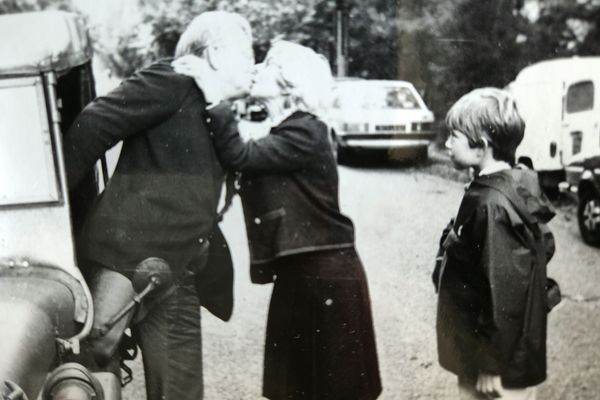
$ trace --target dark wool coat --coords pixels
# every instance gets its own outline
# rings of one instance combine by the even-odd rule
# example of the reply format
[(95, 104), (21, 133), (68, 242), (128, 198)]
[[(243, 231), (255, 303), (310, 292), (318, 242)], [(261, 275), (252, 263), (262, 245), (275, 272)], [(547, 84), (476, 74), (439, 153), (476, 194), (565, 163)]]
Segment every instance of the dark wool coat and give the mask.
[(228, 107), (220, 106), (209, 111), (212, 120), (211, 125), (215, 133), (215, 144), (224, 165), (229, 168), (244, 172), (240, 191), (245, 217), (251, 257), (253, 282), (271, 281), (272, 273), (267, 269), (263, 270), (259, 265), (268, 263), (278, 257), (321, 250), (346, 248), (354, 246), (354, 233), (352, 221), (339, 211), (337, 164), (329, 140), (326, 125), (314, 116), (304, 112), (296, 112), (272, 129), (266, 137), (244, 143), (237, 132), (237, 126)]
[[(465, 193), (453, 226), (444, 241), (445, 253), (441, 273), (433, 279), (439, 283), (439, 293), (437, 323), (438, 351), (440, 364), (446, 369), (464, 378), (475, 380), (479, 371), (501, 376), (503, 386), (516, 388), (532, 386), (541, 383), (546, 377), (546, 300), (544, 287), (546, 278), (546, 263), (551, 255), (544, 247), (540, 254), (528, 243), (524, 223), (507, 197), (494, 188), (509, 185), (520, 195), (530, 214), (542, 225), (550, 220), (554, 214), (548, 201), (541, 192), (535, 175), (532, 171), (510, 170), (476, 178)], [(549, 236), (539, 238), (550, 244)]]
[(216, 226), (216, 211), (224, 176), (224, 172), (216, 155), (203, 113), (206, 106), (205, 99), (192, 78), (174, 73), (169, 60), (164, 60), (138, 72), (110, 93), (95, 100), (79, 115), (66, 135), (64, 145), (69, 184), (74, 187), (105, 151), (120, 141), (123, 145), (116, 169), (105, 190), (97, 200), (78, 238), (78, 248), (80, 258), (114, 269), (131, 278), (136, 264), (148, 257), (161, 257), (169, 263), (177, 275), (188, 269), (198, 274), (197, 286), (201, 303), (217, 316), (227, 319), (231, 313), (233, 273), (230, 257), (222, 235), (216, 235), (219, 246), (211, 246), (211, 252), (219, 250), (221, 254), (210, 254), (212, 260), (218, 259), (222, 263), (207, 263), (206, 242)]

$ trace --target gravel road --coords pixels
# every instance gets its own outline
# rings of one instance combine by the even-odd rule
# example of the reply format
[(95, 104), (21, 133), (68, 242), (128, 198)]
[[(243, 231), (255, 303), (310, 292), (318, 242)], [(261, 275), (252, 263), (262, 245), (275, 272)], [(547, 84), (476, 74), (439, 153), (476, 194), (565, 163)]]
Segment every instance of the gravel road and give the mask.
[[(437, 365), (434, 322), (436, 300), (430, 278), (433, 259), (440, 230), (457, 209), (463, 189), (463, 184), (425, 173), (416, 168), (380, 167), (340, 167), (340, 192), (342, 208), (355, 221), (358, 247), (369, 279), (384, 391), (380, 399), (454, 399), (456, 393), (455, 378)], [(539, 398), (546, 400), (595, 400), (600, 398), (600, 288), (600, 250), (583, 245), (578, 233), (572, 207), (561, 207), (551, 225), (557, 241), (557, 252), (549, 267), (549, 273), (558, 280), (566, 298), (550, 316), (548, 345), (549, 379), (540, 388)], [(233, 252), (236, 269), (236, 305), (232, 320), (225, 324), (203, 311), (205, 400), (223, 400), (260, 399), (264, 330), (271, 287), (249, 284), (247, 247), (240, 204), (237, 199), (222, 225)], [(142, 372), (139, 360), (134, 363), (135, 380), (125, 391), (124, 400), (144, 399)]]

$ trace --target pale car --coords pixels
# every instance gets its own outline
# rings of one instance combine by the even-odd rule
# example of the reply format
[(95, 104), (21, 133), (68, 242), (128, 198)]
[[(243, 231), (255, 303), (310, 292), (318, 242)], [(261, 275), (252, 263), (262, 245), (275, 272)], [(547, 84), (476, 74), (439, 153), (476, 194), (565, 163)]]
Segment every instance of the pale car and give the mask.
[(334, 89), (334, 106), (332, 116), (332, 137), (339, 156), (349, 150), (376, 150), (385, 151), (388, 157), (395, 160), (426, 160), (428, 146), (436, 137), (434, 114), (427, 106), (413, 85), (407, 81), (387, 80), (344, 79), (336, 82)]

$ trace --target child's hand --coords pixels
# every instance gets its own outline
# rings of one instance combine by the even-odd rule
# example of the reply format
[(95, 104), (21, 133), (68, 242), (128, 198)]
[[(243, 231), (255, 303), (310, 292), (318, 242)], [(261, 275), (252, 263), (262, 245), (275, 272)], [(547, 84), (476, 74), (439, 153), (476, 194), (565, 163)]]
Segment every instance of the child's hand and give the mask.
[(497, 398), (501, 396), (503, 389), (501, 382), (501, 379), (499, 375), (491, 375), (481, 372), (479, 372), (476, 384), (476, 390), (493, 398)]
[(435, 292), (438, 293), (439, 291), (439, 282), (441, 271), (445, 250), (444, 242), (450, 233), (453, 228), (454, 223), (454, 219), (453, 217), (443, 230), (439, 242), (438, 251), (436, 255), (435, 263), (434, 268), (432, 275), (432, 280), (435, 288)]
[(454, 222), (455, 222), (454, 218), (451, 218), (451, 219), (444, 229), (443, 228), (442, 234), (440, 238), (439, 245), (441, 249), (448, 235), (453, 228), (454, 226)]

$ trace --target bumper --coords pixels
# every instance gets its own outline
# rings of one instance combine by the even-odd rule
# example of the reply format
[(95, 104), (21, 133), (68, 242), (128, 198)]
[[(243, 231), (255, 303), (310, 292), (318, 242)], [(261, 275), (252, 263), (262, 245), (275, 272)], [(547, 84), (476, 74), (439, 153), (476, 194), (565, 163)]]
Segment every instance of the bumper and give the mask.
[(375, 149), (410, 148), (426, 147), (435, 139), (436, 134), (431, 131), (426, 133), (412, 133), (390, 134), (342, 134), (337, 136), (338, 145), (342, 147), (356, 148)]

